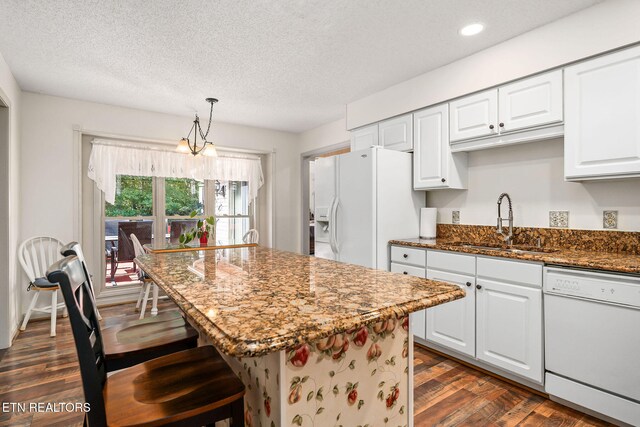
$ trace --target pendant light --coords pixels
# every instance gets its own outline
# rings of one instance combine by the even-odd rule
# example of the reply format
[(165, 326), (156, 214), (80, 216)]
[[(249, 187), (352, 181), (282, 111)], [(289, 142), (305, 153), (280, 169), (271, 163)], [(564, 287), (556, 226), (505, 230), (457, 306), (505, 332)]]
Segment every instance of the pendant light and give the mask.
[[(190, 153), (195, 156), (199, 154), (210, 157), (214, 157), (218, 155), (214, 144), (206, 139), (211, 128), (213, 105), (219, 101), (214, 98), (206, 98), (206, 102), (210, 103), (211, 105), (209, 121), (206, 132), (203, 132), (199, 120), (198, 114), (196, 113), (194, 122), (190, 131), (186, 138), (182, 138), (178, 144), (176, 150), (182, 153)], [(198, 134), (201, 140), (202, 141), (198, 142)], [(193, 142), (190, 138), (193, 133)]]

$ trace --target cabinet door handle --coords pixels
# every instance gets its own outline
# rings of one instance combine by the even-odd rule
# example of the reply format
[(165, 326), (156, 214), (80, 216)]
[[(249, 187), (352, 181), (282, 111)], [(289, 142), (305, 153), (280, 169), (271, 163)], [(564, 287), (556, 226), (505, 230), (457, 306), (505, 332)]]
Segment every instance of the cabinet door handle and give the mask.
[(441, 182), (444, 182), (442, 183), (446, 182), (446, 179), (445, 178), (441, 178)]
[(476, 287), (476, 289), (480, 290), (482, 287), (480, 284), (477, 284)]
[(405, 259), (408, 258), (408, 254), (403, 254), (403, 256)]
[(490, 126), (489, 124), (489, 129), (492, 130), (494, 129), (494, 125), (492, 123)]
[(499, 127), (503, 128), (504, 127), (504, 123), (499, 123)]
[(470, 282), (466, 282), (466, 286), (469, 287), (473, 286), (472, 285), (472, 283)]
[(406, 275), (409, 273), (407, 271), (403, 271), (403, 274)]

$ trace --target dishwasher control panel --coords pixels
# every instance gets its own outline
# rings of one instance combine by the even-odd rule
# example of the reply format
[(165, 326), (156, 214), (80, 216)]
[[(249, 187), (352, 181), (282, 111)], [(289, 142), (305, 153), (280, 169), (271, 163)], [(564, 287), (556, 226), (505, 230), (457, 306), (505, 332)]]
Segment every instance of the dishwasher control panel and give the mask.
[(627, 276), (594, 271), (584, 271), (558, 267), (544, 267), (544, 293), (551, 293), (619, 304), (640, 308), (640, 277)]

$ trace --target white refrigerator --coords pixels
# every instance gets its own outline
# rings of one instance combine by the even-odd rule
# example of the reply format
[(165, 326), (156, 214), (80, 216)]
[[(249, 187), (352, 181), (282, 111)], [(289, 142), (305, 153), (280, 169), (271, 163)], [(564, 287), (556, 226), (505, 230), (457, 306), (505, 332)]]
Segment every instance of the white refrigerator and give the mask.
[(388, 270), (389, 256), (388, 241), (392, 239), (410, 238), (419, 235), (419, 209), (425, 205), (425, 193), (413, 191), (412, 178), (412, 154), (378, 147), (366, 149), (332, 157), (320, 158), (315, 161), (315, 256), (384, 270)]

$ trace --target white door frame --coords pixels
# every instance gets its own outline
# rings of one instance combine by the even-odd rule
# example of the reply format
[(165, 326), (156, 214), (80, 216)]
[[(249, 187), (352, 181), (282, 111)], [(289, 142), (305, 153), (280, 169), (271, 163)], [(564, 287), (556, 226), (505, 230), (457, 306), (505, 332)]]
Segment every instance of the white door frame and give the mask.
[(310, 236), (309, 229), (310, 216), (309, 215), (309, 201), (310, 196), (309, 188), (310, 184), (309, 175), (309, 162), (315, 158), (336, 151), (350, 147), (350, 141), (345, 141), (339, 143), (305, 152), (300, 155), (301, 185), (301, 224), (302, 228), (301, 237), (301, 253), (309, 255)]
[(15, 284), (11, 277), (10, 260), (10, 243), (14, 240), (9, 238), (11, 233), (10, 214), (10, 173), (11, 167), (10, 163), (11, 117), (12, 110), (7, 96), (0, 89), (0, 136), (0, 217), (6, 218), (0, 225), (0, 241), (6, 243), (0, 246), (0, 348), (10, 348), (13, 338), (13, 323), (16, 307), (16, 301), (11, 301), (11, 287)]

